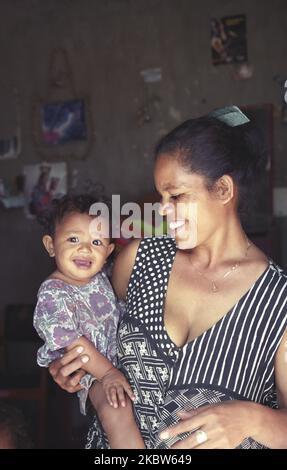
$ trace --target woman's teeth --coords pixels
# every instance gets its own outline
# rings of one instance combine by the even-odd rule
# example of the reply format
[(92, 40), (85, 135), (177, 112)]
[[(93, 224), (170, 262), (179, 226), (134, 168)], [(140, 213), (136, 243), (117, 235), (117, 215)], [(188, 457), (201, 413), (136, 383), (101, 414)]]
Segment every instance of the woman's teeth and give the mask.
[(183, 226), (184, 226), (185, 222), (185, 220), (177, 220), (179, 221), (170, 222), (169, 226), (171, 230), (175, 230)]

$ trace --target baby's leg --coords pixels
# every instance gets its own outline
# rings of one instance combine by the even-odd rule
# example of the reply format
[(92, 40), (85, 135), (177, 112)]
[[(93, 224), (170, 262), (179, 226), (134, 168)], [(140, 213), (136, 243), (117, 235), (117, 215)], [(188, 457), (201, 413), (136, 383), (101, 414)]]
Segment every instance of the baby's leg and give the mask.
[(126, 395), (126, 407), (119, 406), (118, 408), (113, 408), (108, 402), (103, 389), (100, 383), (98, 383), (94, 386), (96, 389), (95, 398), (93, 401), (98, 416), (109, 441), (110, 447), (113, 449), (144, 449), (145, 447), (144, 442), (134, 418), (131, 400)]

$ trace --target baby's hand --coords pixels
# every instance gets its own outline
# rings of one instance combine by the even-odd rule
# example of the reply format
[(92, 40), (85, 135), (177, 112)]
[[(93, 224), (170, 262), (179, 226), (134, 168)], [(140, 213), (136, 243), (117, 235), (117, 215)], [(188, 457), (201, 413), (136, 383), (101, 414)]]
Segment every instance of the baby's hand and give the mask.
[(120, 371), (114, 367), (110, 368), (106, 374), (102, 377), (101, 382), (109, 404), (115, 408), (118, 408), (119, 404), (124, 407), (126, 406), (125, 391), (132, 401), (136, 400), (132, 390), (132, 389), (124, 375)]

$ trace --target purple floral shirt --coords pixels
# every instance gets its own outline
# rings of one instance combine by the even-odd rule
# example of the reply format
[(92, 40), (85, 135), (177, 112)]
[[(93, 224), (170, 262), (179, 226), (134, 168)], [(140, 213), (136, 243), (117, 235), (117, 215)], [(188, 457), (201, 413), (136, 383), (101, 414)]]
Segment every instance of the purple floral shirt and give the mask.
[[(117, 364), (116, 351), (116, 337), (118, 324), (120, 316), (120, 310), (111, 286), (106, 274), (101, 270), (87, 285), (77, 286), (68, 284), (61, 280), (55, 279), (48, 279), (42, 283), (38, 292), (38, 300), (34, 314), (34, 327), (45, 344), (38, 350), (37, 359), (38, 364), (43, 367), (48, 367), (51, 362), (64, 354), (65, 348), (82, 335), (92, 342), (100, 353), (106, 357), (115, 365)], [(89, 373), (82, 378), (81, 383), (85, 388), (78, 392), (81, 412), (85, 415), (85, 406), (89, 388), (95, 379)]]

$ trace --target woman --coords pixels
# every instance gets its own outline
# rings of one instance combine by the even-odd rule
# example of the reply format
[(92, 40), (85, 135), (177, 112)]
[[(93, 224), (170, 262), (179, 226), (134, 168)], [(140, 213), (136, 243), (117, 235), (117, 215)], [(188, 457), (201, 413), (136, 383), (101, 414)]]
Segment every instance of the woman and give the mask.
[[(157, 146), (154, 176), (156, 187), (162, 198), (161, 212), (169, 217), (173, 238), (151, 238), (133, 242), (120, 253), (116, 261), (113, 274), (113, 285), (119, 298), (126, 299), (127, 308), (118, 332), (118, 350), (120, 367), (132, 385), (136, 398), (133, 408), (147, 448), (287, 448), (287, 383), (286, 374), (287, 278), (280, 268), (249, 241), (241, 225), (238, 213), (246, 188), (250, 188), (261, 164), (261, 159), (249, 124), (232, 127), (218, 119), (203, 117), (186, 121), (162, 139)], [(77, 391), (81, 373), (81, 356), (72, 350), (50, 368), (55, 381), (68, 391)], [(103, 446), (98, 424), (96, 421), (89, 434), (88, 447)], [(92, 387), (90, 391), (91, 401), (95, 399)]]

